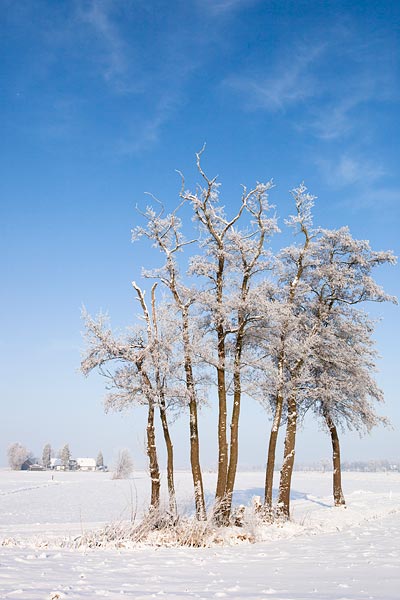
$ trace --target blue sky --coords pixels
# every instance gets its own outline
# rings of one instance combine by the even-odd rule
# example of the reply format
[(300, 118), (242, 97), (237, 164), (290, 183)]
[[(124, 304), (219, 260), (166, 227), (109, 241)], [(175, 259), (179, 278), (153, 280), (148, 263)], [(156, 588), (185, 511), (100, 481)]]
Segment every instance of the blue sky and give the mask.
[[(189, 183), (195, 181), (194, 154), (207, 141), (204, 164), (209, 174), (220, 174), (224, 205), (233, 207), (240, 197), (240, 185), (274, 179), (273, 201), (282, 222), (290, 209), (289, 190), (303, 180), (317, 197), (315, 221), (326, 228), (349, 225), (355, 237), (370, 239), (374, 248), (400, 250), (399, 104), (400, 4), (394, 1), (327, 1), (187, 0), (182, 2), (1, 0), (0, 79), (2, 170), (0, 181), (1, 205), (1, 382), (0, 464), (5, 463), (6, 446), (18, 440), (39, 454), (47, 441), (57, 449), (69, 441), (73, 455), (94, 455), (100, 447), (109, 462), (118, 447), (131, 447), (137, 464), (144, 464), (142, 414), (102, 415), (103, 380), (95, 375), (86, 380), (77, 372), (82, 347), (80, 309), (84, 303), (90, 311), (109, 310), (116, 327), (131, 323), (137, 310), (130, 284), (154, 258), (146, 247), (130, 243), (130, 232), (137, 220), (134, 206), (146, 204), (145, 191), (153, 192), (168, 206), (174, 206), (180, 182), (174, 169), (184, 170)], [(378, 377), (387, 397), (383, 412), (393, 420), (394, 431), (378, 430), (365, 440), (349, 434), (343, 439), (344, 459), (400, 458), (398, 385), (400, 318), (397, 306), (371, 306), (372, 314), (383, 319), (375, 333), (381, 357)], [(261, 464), (266, 450), (267, 419), (260, 408), (249, 404), (243, 416), (241, 464)], [(305, 462), (329, 456), (329, 440), (310, 423), (300, 435), (298, 460)], [(202, 423), (202, 454), (204, 465), (213, 466), (215, 459), (215, 421), (213, 413), (205, 411)], [(180, 466), (187, 465), (185, 443), (187, 424), (184, 416), (174, 428)], [(376, 274), (389, 293), (400, 295), (399, 271), (397, 267)]]

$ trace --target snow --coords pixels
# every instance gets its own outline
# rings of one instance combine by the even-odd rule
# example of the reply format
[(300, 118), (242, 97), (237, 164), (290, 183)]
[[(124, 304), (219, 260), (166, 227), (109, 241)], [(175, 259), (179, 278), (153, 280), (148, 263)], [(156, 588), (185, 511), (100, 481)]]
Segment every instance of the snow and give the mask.
[[(182, 598), (242, 600), (270, 598), (275, 600), (314, 599), (323, 600), (398, 599), (400, 586), (400, 473), (344, 473), (343, 479), (347, 508), (333, 508), (331, 473), (300, 472), (293, 475), (292, 522), (265, 527), (259, 534), (260, 541), (253, 544), (246, 542), (206, 548), (178, 548), (140, 547), (120, 549), (107, 548), (97, 549), (64, 547), (60, 542), (79, 536), (83, 532), (142, 515), (148, 499), (150, 483), (146, 473), (136, 473), (131, 480), (112, 480), (109, 473), (20, 472), (0, 471), (0, 598), (71, 600), (93, 599), (98, 597), (143, 600), (153, 598), (178, 599)], [(249, 504), (253, 496), (262, 495), (263, 473), (238, 473), (235, 503)], [(176, 485), (181, 511), (192, 511), (190, 473), (181, 472), (176, 475)], [(216, 475), (205, 472), (204, 481), (207, 498), (211, 503)]]

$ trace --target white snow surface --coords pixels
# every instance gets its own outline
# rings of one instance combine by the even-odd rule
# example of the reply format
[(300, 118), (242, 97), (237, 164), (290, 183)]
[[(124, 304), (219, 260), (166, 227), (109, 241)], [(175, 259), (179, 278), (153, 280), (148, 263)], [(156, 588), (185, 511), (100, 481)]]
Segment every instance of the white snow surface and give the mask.
[[(345, 600), (365, 599), (396, 600), (400, 598), (400, 473), (343, 473), (343, 484), (348, 508), (334, 508), (331, 497), (332, 473), (298, 472), (294, 474), (292, 498), (292, 520), (286, 524), (266, 526), (257, 534), (260, 541), (205, 548), (147, 547), (76, 549), (65, 547), (65, 540), (72, 540), (85, 532), (142, 515), (148, 501), (149, 479), (146, 473), (137, 473), (129, 480), (111, 480), (111, 473), (13, 472), (0, 470), (0, 598), (68, 600), (94, 599), (100, 597), (113, 599), (130, 598), (145, 600), (152, 598), (179, 599), (186, 598), (209, 599), (213, 598), (290, 600), (294, 599)], [(235, 504), (250, 504), (252, 497), (263, 493), (264, 473), (238, 473)], [(176, 475), (180, 511), (191, 512), (191, 478), (189, 473), (181, 472)], [(212, 502), (216, 474), (207, 473), (204, 478), (207, 499)]]

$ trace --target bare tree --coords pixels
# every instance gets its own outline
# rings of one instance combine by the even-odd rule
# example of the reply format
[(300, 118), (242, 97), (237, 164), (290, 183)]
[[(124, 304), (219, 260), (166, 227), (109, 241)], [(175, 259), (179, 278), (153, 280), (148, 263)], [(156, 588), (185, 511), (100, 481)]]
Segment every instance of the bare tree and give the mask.
[(10, 445), (7, 451), (8, 461), (10, 468), (14, 470), (20, 470), (22, 465), (31, 455), (27, 448), (17, 442)]
[[(273, 183), (258, 184), (248, 191), (244, 186), (239, 207), (232, 217), (228, 217), (219, 202), (219, 184), (216, 177), (209, 179), (201, 165), (203, 149), (196, 155), (197, 167), (203, 182), (194, 192), (186, 191), (184, 178), (182, 174), (182, 186), (180, 195), (183, 201), (190, 203), (199, 228), (198, 237), (202, 254), (191, 259), (190, 273), (206, 279), (206, 287), (200, 291), (199, 298), (205, 326), (205, 345), (204, 360), (215, 367), (218, 398), (218, 472), (217, 476), (215, 517), (218, 522), (225, 524), (229, 522), (232, 496), (237, 466), (239, 445), (238, 441), (240, 408), (242, 392), (241, 380), (242, 356), (248, 326), (254, 317), (250, 309), (251, 304), (249, 297), (252, 291), (254, 277), (271, 266), (264, 244), (277, 229), (275, 218), (269, 216), (268, 192)], [(233, 401), (229, 445), (227, 431), (227, 379), (233, 379)], [(232, 361), (228, 356), (231, 351)]]
[[(339, 340), (338, 330), (334, 326), (337, 311), (350, 329), (354, 325), (357, 312), (345, 309), (367, 301), (381, 302), (394, 300), (377, 285), (372, 276), (372, 271), (375, 267), (386, 263), (393, 264), (396, 260), (391, 252), (374, 252), (367, 241), (353, 239), (347, 227), (336, 230), (322, 230), (310, 246), (309, 265), (303, 278), (305, 287), (300, 305), (301, 310), (297, 314), (297, 325), (295, 334), (299, 350), (298, 356), (287, 368), (291, 391), (288, 395), (288, 412), (283, 464), (281, 472), (278, 503), (279, 511), (289, 517), (289, 510), (291, 479), (293, 469), (297, 420), (305, 400), (313, 386), (313, 366), (319, 358), (319, 353), (314, 351), (324, 333), (332, 328), (334, 340)], [(331, 434), (337, 463), (339, 457), (337, 431), (326, 409), (324, 416)], [(363, 341), (372, 346), (371, 329), (363, 329), (367, 336)], [(331, 356), (338, 367), (340, 358), (337, 348)], [(352, 404), (352, 410), (356, 413), (363, 410), (361, 403)], [(338, 484), (337, 485), (336, 500), (341, 503)], [(356, 362), (356, 353), (352, 363)]]
[(342, 488), (341, 475), (340, 445), (338, 427), (353, 429), (361, 434), (370, 432), (374, 426), (380, 425), (389, 426), (388, 420), (376, 414), (374, 404), (383, 402), (383, 394), (372, 375), (376, 369), (376, 352), (371, 342), (371, 337), (375, 324), (363, 313), (348, 305), (331, 310), (329, 321), (322, 329), (313, 353), (312, 368), (312, 382), (310, 386), (309, 401), (314, 412), (324, 420), (331, 438), (333, 469), (333, 494), (335, 506), (345, 505), (345, 500)]
[[(167, 408), (168, 400), (167, 395), (166, 372), (171, 373), (171, 345), (167, 344), (168, 347), (163, 349), (158, 322), (158, 316), (156, 307), (155, 294), (156, 284), (152, 286), (151, 305), (151, 319), (148, 319), (148, 329), (151, 333), (154, 346), (151, 356), (154, 368), (154, 377), (157, 394), (159, 411), (166, 449), (167, 457), (167, 482), (169, 497), (169, 507), (171, 515), (175, 515), (177, 511), (175, 491), (174, 474), (174, 460), (173, 445), (169, 429), (167, 414)], [(172, 394), (175, 401), (182, 396), (175, 387), (175, 392), (169, 391), (170, 399)], [(168, 328), (171, 320), (165, 319)], [(168, 369), (162, 368), (165, 363), (168, 365)], [(164, 355), (164, 360), (161, 356)]]
[(104, 467), (104, 460), (103, 455), (101, 451), (101, 449), (98, 453), (96, 460), (96, 466), (97, 468), (102, 467), (100, 468)]
[[(124, 410), (136, 403), (147, 405), (148, 409), (146, 433), (150, 475), (151, 479), (151, 498), (150, 507), (155, 508), (159, 507), (160, 479), (155, 439), (154, 418), (154, 406), (155, 400), (152, 390), (151, 383), (144, 365), (147, 348), (140, 330), (125, 338), (116, 338), (109, 327), (105, 317), (101, 315), (94, 319), (84, 312), (87, 344), (88, 348), (81, 363), (81, 370), (86, 375), (92, 370), (96, 368), (111, 382), (111, 391), (106, 398), (106, 410)], [(111, 363), (113, 363), (113, 370), (111, 370)]]
[(65, 471), (70, 469), (70, 460), (71, 456), (69, 446), (68, 444), (65, 444), (63, 448), (61, 449), (60, 454), (60, 458), (64, 467)]
[(154, 417), (156, 408), (159, 408), (167, 450), (168, 487), (170, 496), (170, 509), (175, 512), (175, 494), (173, 480), (173, 463), (172, 446), (166, 414), (167, 406), (167, 398), (175, 397), (178, 393), (169, 389), (170, 369), (174, 370), (173, 366), (172, 351), (168, 341), (169, 337), (165, 335), (161, 344), (156, 323), (155, 286), (152, 291), (152, 318), (150, 315), (145, 300), (144, 292), (134, 283), (134, 287), (144, 315), (146, 327), (129, 330), (125, 336), (117, 338), (112, 332), (103, 316), (93, 319), (84, 312), (88, 349), (81, 363), (81, 368), (85, 375), (96, 367), (110, 381), (112, 390), (106, 398), (106, 410), (125, 410), (135, 403), (147, 405), (148, 410), (146, 431), (147, 449), (151, 482), (151, 508), (158, 508), (160, 501), (160, 475), (155, 435)]
[(305, 270), (308, 266), (308, 255), (311, 241), (314, 235), (311, 213), (314, 197), (307, 193), (306, 186), (302, 185), (292, 191), (296, 207), (296, 215), (290, 217), (287, 224), (294, 229), (296, 234), (302, 234), (304, 240), (302, 245), (288, 248), (281, 253), (277, 266), (278, 272), (279, 291), (274, 302), (266, 307), (269, 313), (273, 312), (274, 328), (269, 321), (266, 326), (266, 335), (270, 345), (269, 351), (276, 368), (276, 374), (274, 386), (270, 394), (274, 412), (273, 421), (269, 438), (265, 483), (265, 491), (264, 506), (268, 513), (272, 507), (272, 497), (273, 481), (278, 433), (285, 410), (289, 408), (286, 412), (288, 420), (288, 431), (285, 454), (287, 461), (294, 460), (294, 447), (291, 441), (296, 427), (297, 414), (293, 398), (289, 399), (290, 406), (286, 405), (288, 356), (294, 344), (293, 333), (296, 327), (296, 306), (298, 297), (304, 295), (303, 278)]
[(51, 464), (52, 451), (51, 446), (48, 442), (44, 447), (43, 449), (42, 456), (42, 463), (45, 468), (48, 469), (50, 468)]
[(183, 363), (185, 375), (187, 401), (189, 408), (190, 419), (189, 423), (190, 435), (190, 461), (193, 481), (196, 515), (199, 520), (206, 520), (206, 508), (204, 496), (203, 480), (200, 462), (200, 450), (198, 426), (198, 398), (194, 373), (193, 341), (192, 334), (193, 329), (190, 315), (190, 311), (195, 299), (196, 294), (181, 282), (176, 256), (187, 244), (192, 243), (184, 240), (181, 230), (181, 222), (175, 211), (165, 217), (163, 206), (158, 214), (149, 206), (143, 215), (146, 221), (146, 227), (137, 227), (133, 233), (133, 240), (143, 236), (152, 241), (164, 255), (165, 261), (163, 267), (151, 272), (145, 272), (146, 277), (156, 277), (167, 287), (171, 294), (180, 317), (183, 354)]
[(132, 474), (134, 466), (132, 458), (128, 449), (124, 449), (119, 451), (112, 479), (127, 479)]

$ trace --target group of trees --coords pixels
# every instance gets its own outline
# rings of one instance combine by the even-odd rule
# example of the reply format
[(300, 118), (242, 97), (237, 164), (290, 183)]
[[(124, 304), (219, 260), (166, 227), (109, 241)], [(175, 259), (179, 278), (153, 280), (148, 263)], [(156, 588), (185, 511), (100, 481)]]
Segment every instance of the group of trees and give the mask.
[[(56, 454), (53, 450), (50, 443), (48, 443), (43, 447), (41, 463), (44, 468), (49, 469), (51, 466), (51, 462), (53, 458), (55, 458)], [(60, 460), (62, 465), (65, 470), (69, 470), (70, 466), (71, 454), (69, 447), (69, 444), (65, 444), (57, 453), (57, 456)]]
[[(97, 368), (107, 378), (110, 390), (105, 401), (106, 410), (122, 410), (137, 404), (147, 406), (147, 451), (151, 481), (151, 508), (158, 508), (160, 501), (160, 472), (155, 431), (155, 417), (157, 412), (161, 422), (167, 458), (167, 478), (171, 513), (176, 512), (173, 465), (173, 451), (168, 416), (178, 411), (188, 411), (189, 417), (190, 459), (197, 519), (206, 519), (197, 411), (215, 388), (218, 410), (216, 433), (218, 442), (217, 477), (213, 515), (217, 524), (229, 524), (238, 461), (240, 413), (244, 402), (259, 401), (273, 418), (269, 440), (265, 443), (267, 458), (265, 485), (264, 514), (289, 517), (291, 480), (294, 462), (297, 429), (305, 414), (311, 412), (324, 424), (332, 442), (335, 505), (344, 504), (340, 475), (340, 451), (338, 430), (345, 426), (363, 432), (386, 420), (375, 413), (374, 402), (382, 402), (382, 394), (373, 377), (376, 354), (372, 338), (374, 324), (360, 307), (363, 302), (395, 301), (373, 279), (372, 270), (379, 265), (396, 263), (392, 252), (374, 252), (367, 241), (354, 240), (347, 227), (331, 230), (314, 227), (312, 217), (313, 198), (303, 184), (293, 191), (294, 213), (284, 223), (296, 235), (292, 244), (275, 253), (270, 250), (270, 241), (279, 231), (274, 209), (268, 201), (272, 183), (258, 183), (250, 189), (244, 187), (237, 208), (229, 215), (219, 201), (219, 183), (203, 171), (200, 151), (197, 155), (197, 168), (201, 183), (193, 191), (187, 190), (183, 175), (177, 208), (167, 215), (158, 199), (141, 214), (144, 223), (133, 231), (133, 239), (145, 238), (162, 255), (160, 267), (144, 273), (144, 277), (154, 280), (148, 305), (144, 290), (133, 281), (133, 286), (143, 318), (128, 328), (125, 335), (114, 335), (106, 316), (84, 314), (87, 345), (81, 366), (84, 375)], [(272, 490), (278, 432), (285, 427), (284, 451), (277, 504), (273, 506)], [(193, 222), (193, 231), (185, 238), (180, 214), (186, 215), (185, 232)], [(156, 299), (157, 284), (163, 285), (164, 294), (161, 302)]]

